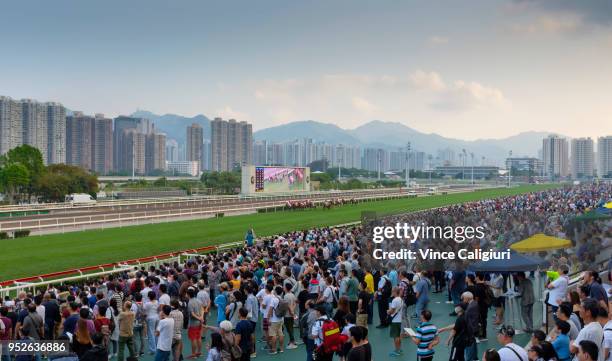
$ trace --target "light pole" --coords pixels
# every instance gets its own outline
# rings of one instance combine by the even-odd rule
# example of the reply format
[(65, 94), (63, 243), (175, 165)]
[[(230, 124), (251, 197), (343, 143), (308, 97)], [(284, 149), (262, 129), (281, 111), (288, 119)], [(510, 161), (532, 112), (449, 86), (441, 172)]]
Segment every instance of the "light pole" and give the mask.
[[(510, 187), (511, 183), (511, 177), (512, 163), (510, 158), (508, 161), (508, 187)], [(513, 157), (512, 156), (512, 150), (510, 150), (509, 153), (509, 158)]]
[(378, 174), (377, 176), (379, 182), (381, 179), (381, 151), (380, 148), (377, 152), (377, 168)]
[(409, 160), (410, 162), (410, 157), (411, 143), (409, 142), (407, 143), (406, 162), (406, 184), (406, 188), (410, 188), (410, 177), (409, 173), (410, 169)]
[(470, 153), (471, 159), (471, 183), (473, 186), (474, 182), (474, 153)]
[(465, 179), (465, 169), (466, 165), (467, 153), (465, 149), (462, 149), (462, 177), (464, 181)]
[(428, 155), (429, 167), (429, 186), (431, 186), (432, 169), (432, 160), (433, 156), (430, 154)]

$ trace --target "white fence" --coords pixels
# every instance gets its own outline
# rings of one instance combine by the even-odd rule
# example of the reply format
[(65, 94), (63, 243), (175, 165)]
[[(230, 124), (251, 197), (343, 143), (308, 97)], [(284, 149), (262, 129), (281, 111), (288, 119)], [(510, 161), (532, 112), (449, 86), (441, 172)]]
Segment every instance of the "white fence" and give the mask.
[[(225, 215), (254, 213), (260, 210), (269, 209), (275, 209), (285, 206), (288, 200), (310, 199), (316, 204), (321, 204), (330, 198), (330, 194), (325, 194), (325, 198), (320, 195), (311, 196), (301, 195), (274, 200), (267, 198), (250, 198), (235, 204), (223, 205), (221, 201), (213, 201), (206, 205), (196, 205), (199, 201), (187, 201), (184, 208), (180, 208), (136, 211), (128, 213), (111, 213), (53, 217), (45, 217), (37, 219), (13, 220), (8, 219), (0, 222), (0, 231), (11, 232), (27, 229), (31, 232), (57, 230), (62, 232), (67, 230), (71, 231), (89, 228), (103, 228), (107, 225), (111, 227), (121, 227), (125, 225), (134, 225), (154, 223), (163, 220), (169, 221), (173, 219), (188, 218), (209, 218), (221, 214)], [(406, 192), (401, 193), (384, 191), (385, 192), (356, 192), (336, 194), (336, 197), (349, 197), (359, 202), (390, 199), (396, 199), (411, 196)], [(451, 191), (448, 193), (465, 192), (463, 189)], [(426, 190), (420, 190), (419, 194), (423, 195)]]

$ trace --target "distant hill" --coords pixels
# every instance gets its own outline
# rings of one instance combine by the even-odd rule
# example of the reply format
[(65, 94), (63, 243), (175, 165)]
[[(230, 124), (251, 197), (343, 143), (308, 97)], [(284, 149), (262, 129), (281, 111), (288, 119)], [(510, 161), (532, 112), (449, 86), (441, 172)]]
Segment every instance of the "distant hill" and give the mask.
[(296, 139), (311, 138), (314, 140), (334, 144), (361, 144), (360, 140), (351, 135), (349, 132), (333, 124), (322, 123), (310, 120), (304, 121), (297, 121), (278, 126), (263, 129), (255, 132), (253, 136), (255, 140), (266, 140), (276, 142), (284, 142)]
[(181, 143), (186, 143), (186, 128), (193, 123), (197, 123), (203, 127), (204, 135), (204, 139), (210, 139), (210, 119), (203, 115), (197, 115), (193, 117), (186, 117), (174, 114), (158, 115), (148, 111), (139, 110), (131, 114), (130, 116), (148, 118), (154, 122), (157, 129), (161, 132), (166, 133), (168, 139), (174, 139)]
[(344, 129), (332, 124), (322, 123), (310, 120), (290, 123), (265, 129), (255, 132), (254, 138), (258, 140), (266, 140), (278, 142), (287, 141), (298, 138), (309, 137), (316, 141), (321, 141), (366, 147), (380, 147), (392, 150), (405, 147), (407, 142), (412, 143), (410, 148), (436, 155), (438, 149), (450, 148), (458, 152), (465, 148), (467, 152), (473, 152), (479, 157), (484, 155), (491, 160), (500, 161), (506, 158), (511, 149), (515, 156), (537, 156), (543, 140), (550, 132), (524, 132), (511, 137), (496, 139), (482, 139), (471, 141), (444, 137), (434, 133), (423, 133), (398, 122), (388, 122), (377, 120), (372, 121), (353, 129)]
[[(436, 155), (438, 149), (450, 148), (459, 153), (463, 148), (468, 152), (473, 152), (478, 158), (484, 156), (491, 161), (499, 163), (508, 156), (508, 152), (512, 150), (514, 156), (537, 156), (542, 144), (542, 139), (552, 133), (537, 131), (525, 132), (509, 137), (497, 139), (481, 139), (470, 141), (446, 137), (433, 133), (424, 133), (398, 122), (374, 120), (353, 129), (343, 129), (334, 124), (320, 122), (312, 120), (303, 120), (263, 129), (255, 132), (252, 137), (256, 140), (267, 140), (273, 142), (285, 142), (305, 138), (311, 138), (316, 142), (325, 142), (331, 144), (344, 144), (365, 147), (379, 147), (392, 150), (405, 147), (408, 141), (413, 149)], [(204, 139), (210, 139), (210, 119), (204, 115), (197, 115), (193, 117), (186, 117), (174, 114), (159, 115), (146, 111), (140, 110), (133, 113), (132, 116), (144, 117), (152, 120), (160, 131), (166, 133), (169, 138), (175, 139), (180, 143), (185, 143), (187, 126), (193, 123), (200, 124), (204, 129)]]

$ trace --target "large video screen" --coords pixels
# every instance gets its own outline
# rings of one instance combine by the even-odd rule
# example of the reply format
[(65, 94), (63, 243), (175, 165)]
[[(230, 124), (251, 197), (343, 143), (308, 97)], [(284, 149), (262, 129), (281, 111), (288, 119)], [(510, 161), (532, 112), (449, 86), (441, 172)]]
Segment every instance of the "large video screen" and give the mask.
[(282, 192), (303, 191), (307, 190), (306, 183), (305, 168), (272, 167), (256, 167), (255, 172), (255, 192)]

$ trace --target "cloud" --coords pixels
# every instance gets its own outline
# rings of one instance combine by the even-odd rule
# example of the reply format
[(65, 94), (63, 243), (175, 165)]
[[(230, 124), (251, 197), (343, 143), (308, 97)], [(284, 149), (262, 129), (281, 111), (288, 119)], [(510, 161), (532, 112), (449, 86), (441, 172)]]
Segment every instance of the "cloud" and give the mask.
[(523, 33), (531, 34), (538, 33), (545, 33), (552, 34), (574, 32), (593, 28), (593, 26), (606, 27), (612, 26), (612, 1), (608, 0), (514, 0), (505, 7), (509, 14), (518, 19), (511, 26), (512, 30)]
[(438, 73), (434, 72), (426, 72), (422, 70), (418, 70), (410, 75), (410, 79), (412, 83), (416, 88), (421, 89), (435, 91), (442, 91), (448, 88)]
[(433, 109), (444, 111), (462, 111), (487, 107), (493, 107), (508, 108), (511, 104), (504, 96), (502, 91), (496, 88), (486, 86), (474, 81), (469, 82), (461, 80), (458, 80), (448, 86), (437, 72), (427, 72), (422, 70), (418, 70), (410, 75), (411, 82), (417, 89), (431, 92), (435, 98), (430, 105)]
[(377, 106), (373, 104), (367, 100), (361, 97), (353, 97), (352, 102), (353, 107), (360, 112), (366, 114), (371, 114), (377, 110)]
[(392, 117), (398, 114), (408, 114), (418, 108), (439, 112), (462, 112), (484, 109), (505, 109), (510, 103), (499, 89), (471, 80), (445, 81), (438, 72), (426, 70), (417, 70), (409, 74), (401, 75), (328, 74), (309, 78), (269, 79), (243, 86), (251, 89), (250, 93), (256, 102), (259, 113), (266, 114), (266, 119), (274, 124), (282, 123), (299, 118), (325, 120), (341, 114), (347, 126), (352, 122), (368, 121), (374, 118)]
[(441, 36), (436, 36), (431, 36), (428, 40), (428, 44), (432, 46), (436, 46), (443, 45), (447, 44), (449, 42), (449, 38)]
[(539, 17), (535, 19), (524, 22), (515, 23), (510, 26), (516, 32), (530, 34), (541, 33), (558, 34), (556, 33), (574, 32), (583, 26), (583, 21), (581, 16), (574, 14), (547, 14)]
[(527, 10), (528, 11), (538, 9), (547, 13), (570, 14), (582, 18), (585, 24), (596, 24), (608, 26), (612, 25), (612, 1), (608, 0), (514, 0), (514, 4)]
[(216, 111), (217, 116), (218, 116), (225, 119), (234, 119), (242, 121), (242, 120), (246, 120), (250, 119), (249, 115), (245, 113), (237, 111), (226, 105), (224, 108), (218, 109)]

